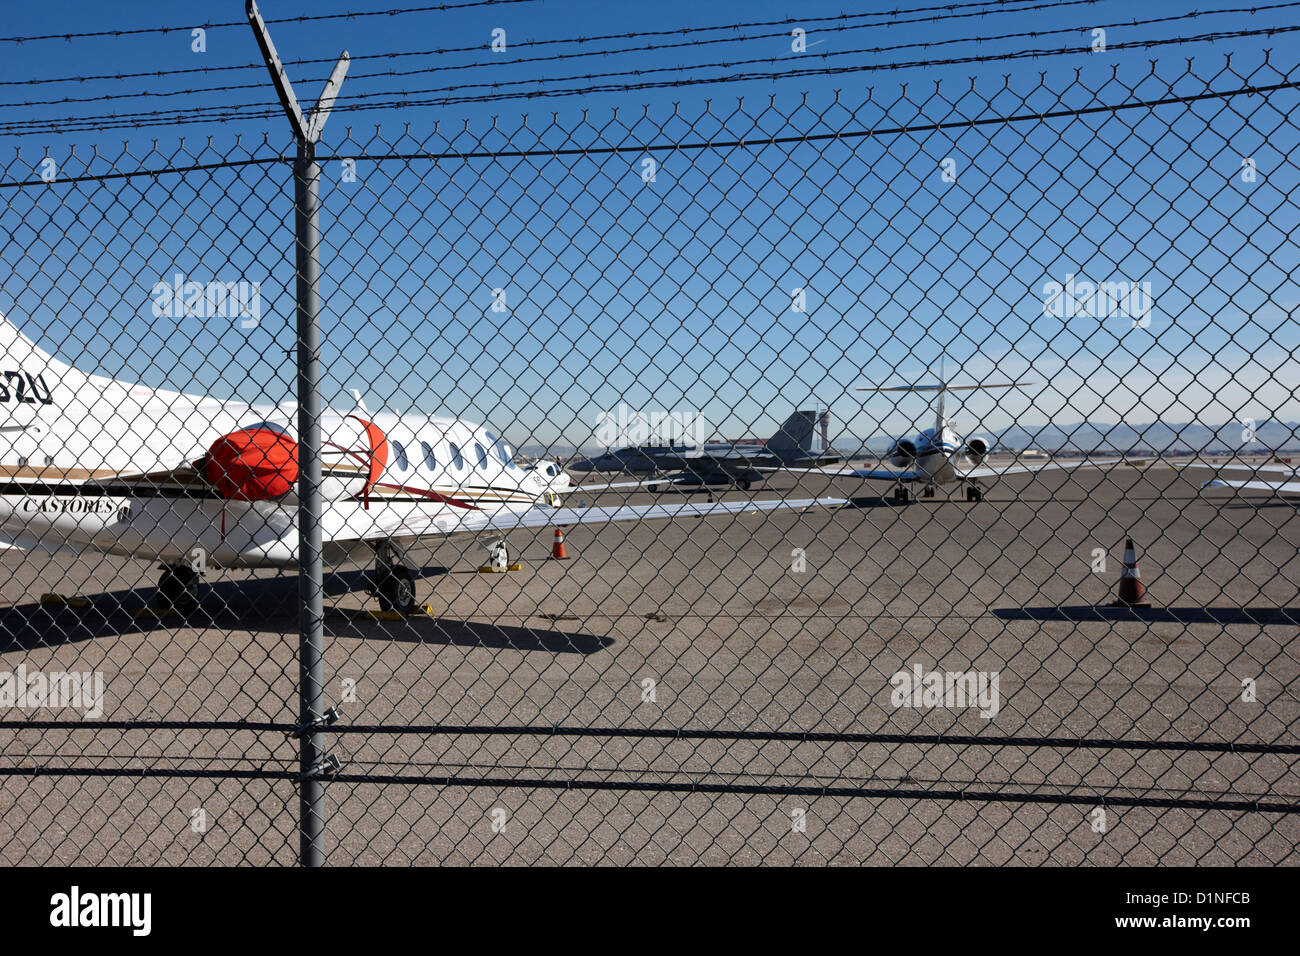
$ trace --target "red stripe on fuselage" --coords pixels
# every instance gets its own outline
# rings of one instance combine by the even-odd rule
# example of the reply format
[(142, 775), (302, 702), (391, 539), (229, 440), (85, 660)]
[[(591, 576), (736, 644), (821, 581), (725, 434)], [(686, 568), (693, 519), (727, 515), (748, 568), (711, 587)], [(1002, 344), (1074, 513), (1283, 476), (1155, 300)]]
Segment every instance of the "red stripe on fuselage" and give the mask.
[(372, 487), (389, 489), (435, 500), (458, 507), (473, 510), (481, 510), (478, 506), (471, 503), (455, 499), (446, 495), (427, 489), (416, 488), (408, 486), (386, 483), (377, 483)]

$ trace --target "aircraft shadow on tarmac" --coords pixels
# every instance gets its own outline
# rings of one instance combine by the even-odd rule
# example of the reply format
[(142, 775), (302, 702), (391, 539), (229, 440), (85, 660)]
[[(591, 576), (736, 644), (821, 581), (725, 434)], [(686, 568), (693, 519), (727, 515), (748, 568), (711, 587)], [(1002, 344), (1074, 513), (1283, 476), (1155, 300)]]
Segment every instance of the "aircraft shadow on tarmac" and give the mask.
[[(140, 614), (151, 604), (155, 593), (153, 588), (129, 589), (86, 596), (91, 606), (78, 608), (34, 602), (0, 608), (0, 653), (31, 650), (104, 638), (191, 628), (295, 634), (298, 630), (298, 576), (282, 575), (274, 577), (219, 581), (202, 588), (200, 609), (186, 616)], [(325, 574), (325, 637), (395, 641), (557, 653), (592, 654), (613, 645), (613, 638), (525, 626), (463, 621), (420, 615), (393, 622), (376, 620), (367, 611), (332, 607), (328, 599), (370, 589), (371, 572), (362, 570)], [(448, 568), (432, 567), (419, 570), (421, 578), (449, 573)]]
[(1081, 606), (1055, 606), (993, 609), (993, 615), (1003, 620), (1025, 620), (1079, 622), (1120, 622), (1202, 624), (1228, 624), (1300, 626), (1300, 608), (1258, 607), (1233, 608), (1191, 607), (1161, 607), (1139, 608), (1085, 605)]
[[(971, 505), (973, 508), (976, 504), (968, 502), (963, 498), (955, 496), (949, 497), (940, 495), (933, 498), (915, 498), (905, 504), (896, 503), (891, 496), (879, 495), (881, 496), (856, 496), (849, 498), (848, 504), (842, 507), (847, 508), (861, 509), (878, 508), (903, 509), (915, 506), (934, 506), (944, 504)], [(979, 504), (995, 506), (1012, 502), (985, 501)]]

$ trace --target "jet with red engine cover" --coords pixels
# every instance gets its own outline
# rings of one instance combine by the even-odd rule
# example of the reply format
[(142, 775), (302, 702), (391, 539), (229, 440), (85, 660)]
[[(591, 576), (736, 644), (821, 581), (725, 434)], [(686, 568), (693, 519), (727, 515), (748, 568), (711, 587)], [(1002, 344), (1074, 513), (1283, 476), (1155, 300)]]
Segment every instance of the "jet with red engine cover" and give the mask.
[[(161, 562), (160, 603), (179, 609), (196, 605), (201, 572), (207, 568), (297, 567), (298, 555), (296, 406), (271, 406), (185, 394), (83, 372), (41, 350), (4, 317), (0, 318), (0, 538), (0, 548), (106, 553)], [(557, 507), (556, 483), (537, 471), (518, 467), (506, 443), (482, 426), (456, 417), (368, 412), (358, 394), (355, 409), (325, 411), (321, 417), (323, 498), (322, 539), (327, 563), (375, 557), (375, 591), (383, 608), (409, 612), (416, 604), (410, 551), (458, 535), (489, 535), (498, 539), (513, 529), (712, 516), (840, 503), (839, 499), (569, 508)]]

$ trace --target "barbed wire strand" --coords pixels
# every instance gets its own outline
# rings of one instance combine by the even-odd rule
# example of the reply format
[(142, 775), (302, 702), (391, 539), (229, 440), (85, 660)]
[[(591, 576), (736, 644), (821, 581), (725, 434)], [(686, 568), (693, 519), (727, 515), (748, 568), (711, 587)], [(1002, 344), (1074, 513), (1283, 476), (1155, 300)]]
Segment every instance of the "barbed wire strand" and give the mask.
[[(881, 54), (910, 49), (928, 49), (961, 44), (980, 44), (1015, 39), (1031, 39), (1104, 29), (1133, 28), (1180, 21), (1201, 16), (1250, 13), (1256, 10), (1300, 7), (1300, 0), (1287, 0), (1267, 8), (1237, 7), (1129, 21), (929, 41), (917, 41), (884, 46), (803, 54), (823, 58)], [(732, 68), (762, 63), (778, 63), (792, 54), (776, 56), (693, 64), (512, 80), (500, 80), (421, 89), (339, 94), (336, 105), (352, 100), (389, 96), (452, 92), (459, 89), (492, 88), (645, 76), (649, 74)], [(144, 98), (166, 98), (253, 89), (266, 90), (265, 81), (165, 91), (145, 91), (0, 104), (0, 109), (11, 109)], [(402, 77), (491, 66), (490, 61), (460, 66), (446, 64), (409, 70), (396, 70), (349, 74), (349, 81)], [(513, 61), (519, 63), (594, 55), (592, 51)], [(783, 34), (766, 34), (737, 38), (726, 38), (725, 43), (787, 36)], [(844, 32), (867, 28), (873, 24), (831, 26), (826, 32)], [(327, 76), (299, 79), (299, 83), (324, 83)], [(638, 52), (644, 48), (603, 51), (605, 55)], [(717, 41), (692, 41), (678, 46), (708, 46)]]
[[(1091, 47), (1068, 47), (1049, 50), (1029, 50), (939, 59), (842, 66), (828, 66), (768, 72), (753, 72), (717, 77), (697, 77), (626, 84), (610, 84), (558, 90), (537, 90), (416, 100), (397, 99), (373, 103), (338, 104), (335, 113), (498, 102), (506, 100), (588, 95), (762, 80), (772, 81), (813, 76), (833, 76), (855, 73), (1018, 60), (1093, 53)], [(191, 107), (185, 110), (148, 111), (88, 117), (68, 117), (0, 123), (0, 133), (14, 136), (140, 128), (147, 126), (237, 122), (274, 117), (281, 111), (269, 104), (263, 108), (240, 106)], [(1122, 42), (1108, 45), (1107, 52), (1131, 49), (1146, 49), (1192, 43), (1209, 43), (1255, 36), (1272, 36), (1300, 31), (1300, 25), (1222, 32), (1196, 36)]]

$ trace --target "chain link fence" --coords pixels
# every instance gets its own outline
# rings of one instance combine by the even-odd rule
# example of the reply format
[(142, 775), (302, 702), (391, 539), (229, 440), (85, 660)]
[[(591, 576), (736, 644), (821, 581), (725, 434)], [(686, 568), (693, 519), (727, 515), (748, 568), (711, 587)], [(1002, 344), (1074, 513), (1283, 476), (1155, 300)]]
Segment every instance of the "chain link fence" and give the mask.
[(774, 98), (709, 101), (702, 109), (542, 115), (485, 125), (326, 130), (320, 162), (324, 699), (319, 760), (300, 768), (297, 406), (294, 157), (267, 140), (12, 157), (0, 178), (0, 310), (4, 313), (0, 449), (4, 590), (0, 616), (0, 847), (9, 863), (294, 864), (308, 785), (323, 784), (323, 850), (331, 863), (1283, 864), (1297, 859), (1297, 474), (1297, 81), (1267, 61), (1114, 74), (1103, 84), (917, 83), (789, 106)]

